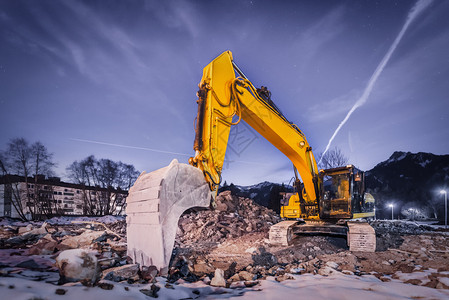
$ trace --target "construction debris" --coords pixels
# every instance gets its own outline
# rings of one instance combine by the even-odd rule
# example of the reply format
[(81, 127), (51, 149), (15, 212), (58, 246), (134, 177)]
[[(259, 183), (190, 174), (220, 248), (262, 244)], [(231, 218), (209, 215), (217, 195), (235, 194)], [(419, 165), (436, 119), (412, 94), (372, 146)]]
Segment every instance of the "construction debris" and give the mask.
[(103, 224), (97, 220), (78, 222), (48, 220), (47, 224), (37, 223), (23, 223), (5, 219), (0, 221), (0, 276), (17, 277), (69, 285), (77, 282), (115, 290), (117, 284), (150, 284), (142, 293), (158, 296), (157, 288), (172, 289), (184, 282), (200, 281), (205, 284), (219, 288), (246, 289), (259, 286), (261, 280), (271, 277), (280, 282), (293, 279), (302, 274), (316, 274), (327, 277), (343, 274), (351, 276), (373, 275), (381, 281), (399, 281), (433, 288), (448, 289), (447, 261), (449, 256), (448, 232), (434, 230), (431, 226), (404, 221), (374, 221), (370, 224), (377, 230), (377, 252), (349, 252), (346, 239), (340, 237), (318, 236), (301, 236), (294, 238), (290, 246), (274, 246), (269, 243), (268, 235), (271, 225), (281, 221), (276, 213), (245, 198), (237, 197), (227, 191), (217, 196), (217, 210), (187, 211), (179, 220), (176, 241), (167, 276), (162, 286), (159, 269), (155, 266), (143, 266), (135, 263), (127, 256), (126, 237), (126, 225), (123, 219)]

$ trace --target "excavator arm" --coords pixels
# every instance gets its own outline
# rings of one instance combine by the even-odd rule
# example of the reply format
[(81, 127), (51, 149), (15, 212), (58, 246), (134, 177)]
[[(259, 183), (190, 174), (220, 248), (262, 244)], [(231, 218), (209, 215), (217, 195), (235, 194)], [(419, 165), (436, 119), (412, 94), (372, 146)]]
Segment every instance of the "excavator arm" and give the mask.
[(194, 148), (196, 155), (189, 160), (190, 164), (202, 170), (213, 194), (216, 195), (221, 179), (221, 175), (231, 127), (243, 120), (253, 128), (291, 160), (303, 180), (304, 188), (299, 196), (300, 200), (310, 205), (318, 205), (319, 191), (319, 179), (317, 165), (310, 146), (304, 135), (298, 127), (287, 120), (271, 100), (267, 88), (256, 89), (234, 62), (230, 51), (225, 51), (204, 68), (202, 80), (199, 85), (198, 98), (198, 111), (196, 122)]

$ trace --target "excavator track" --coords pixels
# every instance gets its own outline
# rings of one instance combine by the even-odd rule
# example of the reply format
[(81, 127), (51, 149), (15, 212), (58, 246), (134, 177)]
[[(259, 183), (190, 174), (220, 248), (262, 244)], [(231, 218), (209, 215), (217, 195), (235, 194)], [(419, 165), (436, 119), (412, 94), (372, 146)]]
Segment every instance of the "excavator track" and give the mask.
[(283, 221), (278, 223), (271, 226), (270, 229), (269, 234), (269, 238), (270, 244), (275, 245), (287, 246), (290, 245), (293, 238), (293, 228), (297, 225), (298, 221)]
[(295, 235), (308, 234), (316, 234), (335, 235), (346, 236), (348, 245), (350, 251), (371, 252), (375, 252), (376, 248), (376, 237), (374, 229), (366, 222), (347, 221), (345, 225), (330, 224), (323, 221), (308, 221), (301, 223), (298, 221), (283, 221), (274, 225), (270, 228), (269, 237), (270, 244), (274, 245), (287, 246), (291, 245)]
[(376, 248), (376, 236), (374, 228), (366, 222), (358, 222), (348, 221), (346, 225), (348, 226), (348, 245), (351, 251), (371, 252), (375, 252)]

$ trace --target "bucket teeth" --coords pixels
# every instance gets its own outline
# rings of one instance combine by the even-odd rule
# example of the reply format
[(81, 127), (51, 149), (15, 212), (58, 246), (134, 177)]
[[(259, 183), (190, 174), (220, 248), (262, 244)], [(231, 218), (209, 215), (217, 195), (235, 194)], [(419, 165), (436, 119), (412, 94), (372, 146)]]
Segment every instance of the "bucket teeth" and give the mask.
[(127, 250), (130, 257), (141, 266), (156, 266), (162, 275), (167, 272), (178, 226), (178, 220), (184, 211), (196, 207), (209, 207), (211, 198), (209, 186), (200, 170), (189, 165), (180, 163), (175, 159), (167, 166), (150, 173), (143, 172), (136, 181), (129, 191), (126, 210), (127, 218)]

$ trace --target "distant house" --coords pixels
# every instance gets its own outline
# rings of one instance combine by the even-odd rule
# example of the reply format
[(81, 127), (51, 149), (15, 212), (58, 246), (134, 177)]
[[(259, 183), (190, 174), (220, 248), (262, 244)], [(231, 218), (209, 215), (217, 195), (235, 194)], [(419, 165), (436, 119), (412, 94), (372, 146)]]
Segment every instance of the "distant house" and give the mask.
[(64, 182), (57, 177), (46, 178), (40, 174), (35, 178), (12, 175), (0, 176), (0, 216), (6, 216), (14, 218), (21, 218), (21, 213), (27, 217), (42, 218), (60, 215), (97, 215), (114, 214), (112, 215), (124, 214), (125, 210), (124, 206), (126, 202), (127, 192), (119, 189), (96, 187)]

